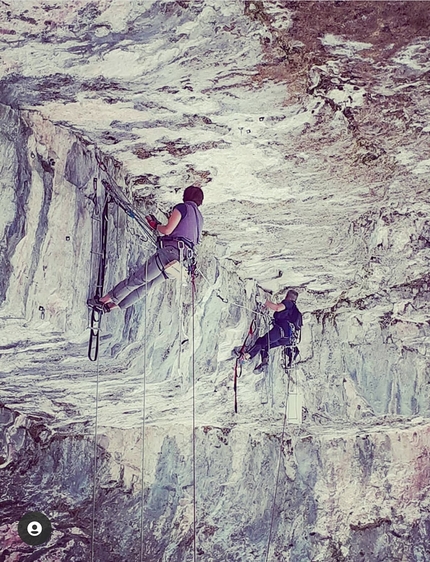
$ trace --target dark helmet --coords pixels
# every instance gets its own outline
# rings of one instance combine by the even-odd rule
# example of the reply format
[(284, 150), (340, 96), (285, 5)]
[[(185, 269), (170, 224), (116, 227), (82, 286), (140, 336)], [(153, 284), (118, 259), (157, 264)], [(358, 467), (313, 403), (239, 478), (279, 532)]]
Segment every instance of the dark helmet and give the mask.
[(298, 292), (292, 289), (290, 289), (287, 293), (286, 298), (294, 302), (297, 300), (298, 296)]
[(185, 202), (190, 201), (196, 203), (196, 205), (200, 206), (203, 202), (204, 196), (203, 192), (201, 188), (197, 186), (191, 185), (186, 188), (183, 194), (183, 201)]

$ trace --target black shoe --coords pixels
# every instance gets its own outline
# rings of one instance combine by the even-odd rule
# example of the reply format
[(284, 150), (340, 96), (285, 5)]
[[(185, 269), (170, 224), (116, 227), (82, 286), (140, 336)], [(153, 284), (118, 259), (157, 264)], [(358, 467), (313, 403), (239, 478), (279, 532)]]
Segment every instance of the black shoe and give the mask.
[(233, 354), (237, 357), (243, 357), (247, 352), (245, 348), (244, 350), (242, 346), (238, 346), (233, 349)]
[(257, 365), (254, 369), (254, 373), (258, 374), (264, 371), (266, 367), (267, 367), (269, 362), (268, 358), (264, 358), (259, 365)]

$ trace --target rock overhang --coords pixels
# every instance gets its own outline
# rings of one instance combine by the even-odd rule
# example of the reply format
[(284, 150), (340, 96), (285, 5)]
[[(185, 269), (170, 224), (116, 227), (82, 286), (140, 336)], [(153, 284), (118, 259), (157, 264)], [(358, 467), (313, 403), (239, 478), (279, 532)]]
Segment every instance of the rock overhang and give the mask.
[[(153, 194), (164, 206), (171, 202), (177, 188), (198, 181), (206, 188), (206, 228), (231, 247), (232, 258), (264, 264), (275, 239), (283, 240), (272, 254), (285, 252), (285, 260), (275, 262), (271, 272), (264, 277), (264, 266), (255, 280), (273, 284), (273, 272), (292, 267), (308, 270), (313, 257), (309, 254), (310, 241), (318, 237), (328, 249), (331, 238), (349, 212), (361, 214), (380, 200), (381, 184), (387, 189), (396, 176), (402, 175), (420, 185), (427, 160), (409, 131), (425, 134), (426, 105), (424, 100), (427, 65), (427, 18), (422, 3), (389, 3), (367, 2), (351, 7), (342, 2), (311, 3), (245, 2), (153, 2), (132, 4), (118, 0), (102, 2), (75, 2), (66, 8), (56, 2), (26, 2), (3, 2), (3, 44), (2, 101), (18, 107), (37, 109), (47, 118), (78, 131), (126, 167), (130, 182), (138, 183), (140, 196)], [(231, 246), (233, 226), (257, 244)], [(245, 264), (243, 275), (252, 275)], [(315, 212), (307, 210), (309, 200)]]

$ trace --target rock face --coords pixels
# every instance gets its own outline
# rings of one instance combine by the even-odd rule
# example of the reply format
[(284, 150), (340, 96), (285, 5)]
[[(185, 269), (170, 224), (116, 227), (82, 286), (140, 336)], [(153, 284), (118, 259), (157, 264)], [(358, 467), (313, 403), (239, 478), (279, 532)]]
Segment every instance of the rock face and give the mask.
[[(1, 356), (0, 433), (0, 561), (206, 562), (243, 561), (424, 561), (430, 558), (429, 515), (429, 314), (428, 125), (429, 19), (424, 2), (271, 2), (267, 1), (191, 2), (76, 0), (66, 8), (60, 2), (1, 2), (0, 177), (0, 352)], [(113, 311), (102, 317), (98, 362), (87, 360), (89, 314), (85, 300), (95, 292), (99, 258), (101, 209), (108, 202), (106, 290), (125, 277), (154, 251), (151, 240), (132, 214), (116, 203), (124, 196), (136, 213), (154, 213), (163, 220), (191, 182), (203, 186), (205, 229), (199, 252), (194, 302), (190, 282), (167, 281), (126, 312)], [(285, 373), (280, 350), (272, 352), (267, 374), (257, 377), (246, 363), (237, 382), (238, 413), (234, 412), (232, 347), (241, 344), (254, 317), (260, 334), (270, 326), (267, 314), (256, 314), (256, 295), (280, 300), (291, 285), (299, 291), (298, 304), (304, 315), (299, 362)], [(17, 523), (27, 511), (42, 511), (52, 520), (53, 533), (49, 542), (33, 548), (18, 538)], [(105, 183), (123, 189), (114, 198)]]

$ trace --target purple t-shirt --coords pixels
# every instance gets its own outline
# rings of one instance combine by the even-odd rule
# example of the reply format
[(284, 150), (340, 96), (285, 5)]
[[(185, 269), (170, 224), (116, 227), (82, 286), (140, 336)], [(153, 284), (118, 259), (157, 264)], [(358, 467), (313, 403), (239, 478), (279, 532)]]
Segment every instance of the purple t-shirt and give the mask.
[(203, 223), (203, 218), (197, 206), (194, 202), (189, 202), (185, 203), (180, 203), (173, 208), (176, 209), (181, 213), (181, 220), (170, 236), (174, 238), (183, 238), (189, 241), (194, 245), (200, 243), (201, 234)]

